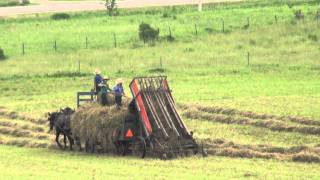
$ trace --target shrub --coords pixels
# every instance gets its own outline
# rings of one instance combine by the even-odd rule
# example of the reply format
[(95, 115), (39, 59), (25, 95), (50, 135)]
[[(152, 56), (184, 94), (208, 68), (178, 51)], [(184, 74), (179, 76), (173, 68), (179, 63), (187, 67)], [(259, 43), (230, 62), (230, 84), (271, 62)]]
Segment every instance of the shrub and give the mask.
[(320, 9), (318, 9), (315, 15), (315, 19), (318, 20), (320, 20)]
[(318, 41), (318, 38), (316, 34), (308, 34), (308, 38), (313, 41)]
[(11, 1), (6, 4), (2, 5), (3, 6), (16, 6), (20, 5), (19, 1)]
[(300, 10), (299, 10), (295, 11), (294, 15), (295, 13), (295, 17), (297, 20), (301, 20), (304, 19), (304, 15), (302, 11)]
[(177, 19), (176, 15), (175, 14), (167, 13), (169, 12), (164, 12), (162, 16), (164, 18), (168, 18)]
[(2, 60), (6, 59), (6, 57), (2, 48), (0, 48), (0, 60)]
[(159, 35), (159, 29), (155, 30), (157, 29), (152, 28), (149, 24), (143, 23), (142, 22), (139, 26), (139, 36), (140, 40), (143, 40), (145, 42), (153, 42), (158, 39)]
[(213, 28), (209, 27), (206, 27), (205, 30), (208, 34), (209, 32), (209, 34), (214, 32)]
[(51, 19), (56, 20), (70, 19), (71, 18), (69, 14), (65, 13), (56, 13), (52, 15), (51, 14)]
[(22, 0), (22, 5), (26, 5), (31, 3), (30, 2), (29, 0)]

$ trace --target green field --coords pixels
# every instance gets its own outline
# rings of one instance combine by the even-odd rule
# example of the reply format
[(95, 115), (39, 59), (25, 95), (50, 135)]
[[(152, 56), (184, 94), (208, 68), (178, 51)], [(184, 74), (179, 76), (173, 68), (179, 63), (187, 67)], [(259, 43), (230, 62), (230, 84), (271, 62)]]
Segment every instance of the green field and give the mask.
[[(51, 178), (64, 177), (87, 179), (93, 176), (99, 179), (108, 177), (129, 179), (133, 178), (158, 179), (184, 178), (191, 179), (235, 178), (302, 179), (318, 179), (319, 164), (290, 162), (295, 153), (282, 154), (278, 152), (264, 152), (259, 145), (264, 145), (285, 149), (300, 146), (307, 146), (307, 152), (315, 156), (314, 162), (319, 162), (320, 123), (320, 93), (320, 35), (320, 19), (316, 18), (320, 8), (318, 1), (251, 1), (237, 4), (212, 4), (204, 6), (204, 11), (199, 13), (194, 6), (129, 10), (120, 10), (119, 16), (109, 17), (103, 12), (72, 13), (71, 19), (57, 21), (50, 19), (50, 15), (39, 15), (35, 17), (0, 20), (0, 32), (4, 32), (0, 39), (0, 45), (8, 59), (0, 62), (0, 113), (0, 139), (0, 159), (1, 175), (10, 178), (32, 178), (32, 176)], [(66, 152), (56, 150), (20, 148), (13, 147), (9, 145), (36, 147), (52, 147), (52, 136), (47, 134), (47, 124), (36, 120), (45, 118), (45, 113), (65, 106), (76, 107), (76, 91), (88, 91), (92, 88), (93, 70), (99, 66), (105, 75), (111, 77), (111, 86), (116, 78), (121, 77), (126, 80), (126, 91), (129, 95), (128, 85), (133, 77), (163, 74), (167, 75), (174, 97), (178, 104), (187, 107), (180, 110), (189, 129), (194, 130), (198, 141), (222, 139), (240, 146), (253, 157), (228, 154), (212, 154), (207, 158), (193, 157), (167, 161), (151, 159), (143, 160), (139, 159)], [(153, 44), (145, 44), (138, 39), (138, 27), (141, 22), (149, 23), (160, 30), (160, 40)], [(200, 106), (237, 110), (237, 114), (229, 114), (222, 112), (214, 113), (197, 110)], [(298, 20), (295, 16), (296, 10), (301, 10), (304, 15), (304, 20)], [(169, 32), (169, 27), (175, 40), (171, 43), (165, 39)], [(257, 113), (260, 117), (247, 117), (248, 110)], [(245, 117), (248, 123), (239, 123), (235, 120)], [(11, 110), (17, 112), (19, 116), (12, 120)], [(194, 118), (191, 114), (199, 111), (201, 116)], [(231, 123), (220, 119), (225, 118), (234, 119)], [(263, 116), (275, 115), (275, 118), (263, 118)], [(220, 156), (245, 157), (240, 159)], [(271, 160), (261, 159), (271, 155)], [(229, 147), (233, 151), (237, 151), (236, 147)], [(116, 48), (114, 42), (114, 32), (116, 37)], [(293, 120), (286, 116), (298, 117)], [(134, 173), (146, 169), (141, 174)], [(23, 169), (26, 165), (31, 168)], [(172, 168), (168, 169), (168, 163)]]
[(1, 175), (10, 179), (19, 177), (19, 179), (56, 179), (68, 177), (75, 179), (163, 179), (228, 179), (232, 178), (241, 179), (249, 178), (286, 179), (298, 178), (313, 179), (319, 179), (319, 166), (314, 164), (301, 164), (268, 160), (252, 159), (254, 160), (215, 157), (211, 157), (204, 159), (200, 157), (194, 157), (169, 161), (156, 160), (152, 159), (140, 160), (141, 159), (94, 155), (90, 155), (57, 151), (42, 149), (17, 148), (5, 146), (0, 146), (1, 168)]

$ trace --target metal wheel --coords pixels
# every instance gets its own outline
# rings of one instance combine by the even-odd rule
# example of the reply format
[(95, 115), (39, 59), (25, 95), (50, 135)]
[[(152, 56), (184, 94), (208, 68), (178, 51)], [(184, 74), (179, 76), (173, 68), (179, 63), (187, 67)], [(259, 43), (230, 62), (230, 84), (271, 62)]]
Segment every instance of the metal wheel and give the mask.
[(121, 142), (119, 142), (116, 146), (118, 156), (119, 155), (124, 156), (126, 154), (126, 150), (127, 148), (126, 144), (125, 144)]
[(141, 137), (138, 137), (134, 139), (132, 143), (132, 154), (135, 156), (139, 157), (144, 158), (146, 154), (146, 144), (145, 140)]

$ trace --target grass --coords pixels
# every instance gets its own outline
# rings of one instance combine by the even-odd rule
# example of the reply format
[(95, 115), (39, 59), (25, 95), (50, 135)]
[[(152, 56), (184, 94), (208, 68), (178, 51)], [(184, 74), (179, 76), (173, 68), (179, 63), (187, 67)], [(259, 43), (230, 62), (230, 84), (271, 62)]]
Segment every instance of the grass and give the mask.
[(16, 6), (27, 5), (30, 3), (24, 4), (22, 4), (18, 1), (20, 0), (1, 0), (0, 3), (0, 7)]
[[(204, 158), (195, 157), (184, 159), (180, 159), (169, 161), (165, 161), (149, 159), (143, 160), (132, 158), (126, 158), (106, 156), (88, 155), (76, 153), (68, 153), (54, 150), (19, 148), (4, 146), (0, 146), (1, 168), (1, 174), (5, 177), (12, 179), (18, 178), (27, 179), (31, 178), (36, 179), (55, 179), (61, 177), (70, 177), (74, 179), (103, 178), (119, 178), (127, 179), (129, 174), (130, 178), (138, 179), (178, 179), (207, 179), (216, 178), (220, 179), (241, 178), (247, 178), (286, 179), (298, 179), (302, 178), (313, 179), (319, 178), (319, 166), (312, 164), (307, 165), (303, 164), (283, 162), (267, 160), (252, 159), (254, 160), (214, 157)], [(63, 167), (57, 169), (57, 164), (63, 164)]]
[[(40, 15), (36, 18), (6, 19), (0, 20), (0, 31), (6, 34), (0, 38), (0, 45), (9, 59), (0, 62), (0, 100), (7, 111), (16, 111), (20, 116), (11, 122), (10, 129), (29, 130), (32, 135), (40, 134), (34, 128), (39, 126), (47, 130), (46, 124), (38, 124), (31, 121), (24, 124), (21, 117), (44, 118), (46, 112), (67, 106), (76, 107), (76, 91), (88, 91), (92, 88), (93, 72), (96, 67), (100, 67), (105, 75), (111, 77), (111, 87), (117, 77), (125, 78), (125, 91), (129, 94), (128, 84), (134, 76), (166, 74), (176, 102), (183, 104), (194, 103), (281, 116), (302, 116), (320, 121), (320, 85), (318, 81), (320, 76), (319, 51), (319, 23), (313, 17), (320, 6), (314, 1), (291, 1), (293, 3), (273, 1), (254, 1), (233, 4), (205, 5), (202, 13), (196, 12), (196, 7), (192, 6), (131, 10), (120, 10), (120, 17), (107, 17), (104, 12), (72, 13), (69, 20), (54, 21), (50, 19), (50, 15)], [(248, 176), (252, 178), (285, 179), (297, 178), (318, 179), (319, 164), (304, 164), (273, 160), (243, 159), (210, 156), (206, 159), (194, 157), (169, 161), (160, 161), (153, 159), (141, 160), (133, 158), (88, 155), (43, 149), (16, 148), (2, 145), (0, 151), (2, 176), (15, 178), (19, 175), (24, 178), (40, 177), (53, 178), (59, 177), (88, 178), (95, 176), (101, 178), (174, 178), (178, 177), (208, 179), (213, 177), (222, 178), (244, 178)], [(223, 124), (213, 121), (185, 119), (189, 129), (194, 130), (197, 139), (223, 139), (240, 144), (258, 145), (263, 144), (282, 147), (289, 147), (302, 145), (313, 146), (319, 144), (319, 136), (294, 132), (272, 131), (267, 128), (256, 127), (243, 124)], [(50, 139), (40, 140), (33, 137), (15, 137), (13, 133), (1, 133), (0, 140), (4, 144), (37, 147), (45, 147), (50, 146)], [(138, 40), (138, 26), (142, 21), (160, 28), (161, 40), (154, 45), (144, 44)], [(168, 42), (163, 39), (167, 34), (169, 25), (175, 38), (175, 42)], [(294, 18), (294, 12), (299, 9), (305, 14), (305, 20), (299, 21)], [(12, 120), (7, 117), (0, 117), (0, 123), (4, 125)], [(225, 22), (225, 33), (221, 32), (221, 17)], [(21, 54), (21, 42), (25, 42), (25, 55)], [(114, 48), (114, 33), (116, 31), (117, 48)], [(247, 65), (247, 55), (250, 51), (250, 64)], [(57, 40), (57, 52), (54, 51), (53, 44)], [(197, 24), (198, 35), (195, 34), (194, 24)], [(88, 48), (85, 47), (85, 38), (88, 37)], [(250, 21), (250, 26), (246, 27), (248, 16)], [(57, 162), (64, 164), (56, 169)], [(288, 120), (287, 124), (293, 125), (297, 124)], [(22, 166), (31, 168), (21, 170)], [(166, 12), (169, 16), (163, 17)]]
[(244, 126), (240, 125), (224, 124), (208, 122), (198, 122), (201, 120), (186, 120), (189, 129), (194, 131), (197, 138), (202, 139), (227, 139), (227, 140), (243, 144), (254, 144), (252, 145), (266, 144), (275, 146), (286, 147), (301, 145), (305, 145), (312, 146), (319, 144), (319, 135), (306, 135), (298, 133), (279, 132), (275, 132), (267, 129), (256, 127)]

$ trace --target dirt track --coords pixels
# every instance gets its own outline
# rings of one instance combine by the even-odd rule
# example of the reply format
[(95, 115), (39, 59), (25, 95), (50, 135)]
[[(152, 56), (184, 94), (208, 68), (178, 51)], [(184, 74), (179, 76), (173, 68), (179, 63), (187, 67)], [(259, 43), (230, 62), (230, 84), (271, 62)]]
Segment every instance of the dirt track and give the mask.
[[(31, 0), (32, 3), (35, 3), (35, 5), (26, 6), (6, 7), (0, 7), (0, 17), (14, 17), (20, 15), (33, 14), (53, 12), (85, 11), (104, 10), (105, 6), (104, 1), (83, 1), (79, 2), (73, 1), (58, 1), (36, 0)], [(198, 4), (199, 0), (124, 0), (118, 2), (118, 8), (137, 8), (141, 7), (160, 6), (180, 5), (187, 4)], [(203, 3), (207, 3), (232, 2), (243, 1), (241, 0), (201, 0)]]

